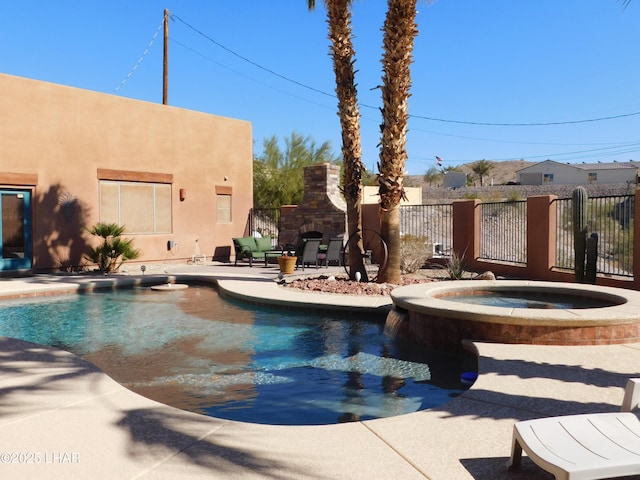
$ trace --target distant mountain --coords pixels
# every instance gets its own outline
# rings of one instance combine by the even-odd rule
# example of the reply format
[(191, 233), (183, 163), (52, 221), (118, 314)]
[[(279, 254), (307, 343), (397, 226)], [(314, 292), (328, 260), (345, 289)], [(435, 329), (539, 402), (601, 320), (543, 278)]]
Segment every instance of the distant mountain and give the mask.
[[(495, 185), (506, 184), (510, 182), (516, 182), (516, 171), (540, 162), (530, 162), (522, 160), (510, 161), (491, 162), (494, 166), (485, 179), (485, 185)], [(430, 186), (424, 180), (424, 175), (409, 175), (407, 185), (412, 186), (422, 186), (426, 187)], [(456, 167), (461, 171), (467, 174), (473, 174), (472, 163), (468, 163)]]

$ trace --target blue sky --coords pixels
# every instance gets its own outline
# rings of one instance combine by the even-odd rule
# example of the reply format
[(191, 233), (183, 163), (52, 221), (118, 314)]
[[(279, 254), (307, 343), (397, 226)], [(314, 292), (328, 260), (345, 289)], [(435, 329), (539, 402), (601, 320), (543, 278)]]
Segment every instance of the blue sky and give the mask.
[[(570, 163), (640, 160), (640, 45), (637, 34), (640, 27), (640, 1), (634, 1), (625, 9), (619, 0), (438, 0), (419, 2), (418, 35), (415, 44), (408, 144), (408, 174), (421, 174), (434, 165), (436, 155), (452, 166), (481, 159), (542, 161), (548, 159)], [(252, 121), (255, 151), (260, 153), (265, 136), (287, 137), (294, 131), (318, 142), (330, 141), (335, 152), (340, 152), (340, 138), (325, 12), (320, 0), (315, 11), (308, 12), (305, 0), (115, 1), (111, 2), (3, 0), (0, 21), (0, 72), (152, 102), (162, 101), (162, 16), (166, 7), (174, 17), (169, 26), (169, 105)], [(368, 169), (374, 169), (379, 153), (380, 100), (382, 27), (386, 8), (385, 0), (353, 0), (358, 91), (362, 116), (363, 159)], [(138, 61), (157, 32), (158, 36), (139, 65)], [(536, 123), (556, 125), (519, 126)], [(593, 121), (607, 116), (620, 118)]]

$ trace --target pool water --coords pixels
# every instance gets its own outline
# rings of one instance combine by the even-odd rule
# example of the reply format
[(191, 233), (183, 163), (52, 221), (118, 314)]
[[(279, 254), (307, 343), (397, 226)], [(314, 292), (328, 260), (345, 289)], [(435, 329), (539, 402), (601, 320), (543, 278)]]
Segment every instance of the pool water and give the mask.
[(450, 295), (437, 297), (444, 300), (462, 303), (510, 308), (549, 309), (576, 309), (599, 308), (610, 306), (611, 303), (598, 298), (581, 297), (573, 295), (552, 294), (535, 292), (525, 292), (492, 291), (488, 292), (475, 292), (471, 294)]
[(214, 288), (192, 285), (189, 289), (158, 293), (148, 288), (88, 293), (24, 300), (3, 301), (0, 310), (0, 335), (48, 345), (68, 350), (94, 363), (118, 382), (147, 397), (180, 408), (216, 417), (248, 422), (286, 425), (327, 424), (392, 416), (430, 408), (446, 402), (469, 387), (459, 381), (461, 373), (473, 368), (472, 359), (418, 348), (384, 336), (382, 323), (361, 317), (344, 319), (333, 315), (249, 306), (221, 298)]

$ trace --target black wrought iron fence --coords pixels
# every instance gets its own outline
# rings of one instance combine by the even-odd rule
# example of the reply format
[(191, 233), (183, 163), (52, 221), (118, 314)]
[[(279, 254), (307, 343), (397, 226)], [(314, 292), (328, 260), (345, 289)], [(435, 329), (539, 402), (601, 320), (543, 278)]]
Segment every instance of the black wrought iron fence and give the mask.
[(572, 224), (572, 198), (554, 199), (556, 210), (556, 221), (557, 225), (556, 236), (556, 257), (554, 267), (565, 269), (574, 269), (575, 265), (574, 256), (574, 250)]
[(451, 204), (436, 204), (434, 205), (404, 205), (400, 207), (400, 227), (402, 235), (410, 235), (424, 238), (425, 243), (431, 248), (434, 255), (448, 255), (452, 252), (453, 242), (453, 208)]
[(273, 247), (278, 244), (280, 225), (280, 208), (254, 208), (250, 210), (249, 221), (249, 231), (251, 235), (259, 235), (264, 237), (268, 236), (272, 238)]
[(526, 201), (509, 201), (507, 202), (484, 202), (480, 204), (480, 258), (493, 261), (501, 261), (526, 265), (527, 259), (526, 251), (527, 247), (527, 228)]
[[(596, 272), (600, 274), (633, 277), (634, 201), (634, 195), (622, 195), (618, 196), (592, 197), (587, 200), (587, 215), (588, 235), (597, 234), (598, 242)], [(570, 198), (556, 200), (557, 230), (556, 259), (554, 267), (569, 269), (575, 269), (574, 246), (574, 237), (572, 217), (572, 202)]]

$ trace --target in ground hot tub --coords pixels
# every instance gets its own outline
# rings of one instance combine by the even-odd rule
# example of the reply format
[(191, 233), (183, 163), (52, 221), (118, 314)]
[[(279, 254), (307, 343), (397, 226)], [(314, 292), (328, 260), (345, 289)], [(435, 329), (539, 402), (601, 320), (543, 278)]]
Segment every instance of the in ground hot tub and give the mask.
[(400, 337), (422, 345), (441, 350), (460, 352), (462, 348), (461, 342), (465, 339), (490, 342), (551, 345), (596, 345), (640, 342), (640, 292), (605, 286), (552, 282), (499, 280), (493, 281), (469, 280), (437, 282), (400, 287), (392, 291), (393, 309), (387, 320), (388, 325)]

